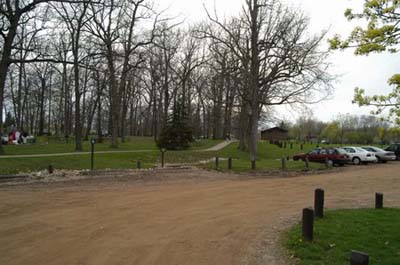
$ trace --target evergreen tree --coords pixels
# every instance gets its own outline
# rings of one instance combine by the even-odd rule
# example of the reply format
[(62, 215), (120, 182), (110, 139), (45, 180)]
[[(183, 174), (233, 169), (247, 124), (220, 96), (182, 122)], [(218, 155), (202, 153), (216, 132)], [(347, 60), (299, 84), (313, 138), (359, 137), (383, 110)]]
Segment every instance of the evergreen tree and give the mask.
[(178, 100), (174, 108), (173, 113), (169, 117), (166, 125), (163, 129), (156, 145), (160, 148), (164, 148), (168, 150), (181, 150), (186, 149), (190, 147), (190, 143), (194, 141), (193, 136), (193, 130), (189, 123), (188, 113), (186, 111), (183, 104), (182, 100)]

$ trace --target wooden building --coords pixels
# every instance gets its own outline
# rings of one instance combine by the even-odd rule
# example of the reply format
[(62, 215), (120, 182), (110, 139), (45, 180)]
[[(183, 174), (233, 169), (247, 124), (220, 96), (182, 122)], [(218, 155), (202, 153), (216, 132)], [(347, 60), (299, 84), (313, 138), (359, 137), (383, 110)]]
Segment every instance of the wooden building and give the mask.
[(274, 141), (279, 141), (288, 140), (288, 130), (278, 127), (274, 127), (272, 128), (271, 128), (261, 131), (261, 140)]

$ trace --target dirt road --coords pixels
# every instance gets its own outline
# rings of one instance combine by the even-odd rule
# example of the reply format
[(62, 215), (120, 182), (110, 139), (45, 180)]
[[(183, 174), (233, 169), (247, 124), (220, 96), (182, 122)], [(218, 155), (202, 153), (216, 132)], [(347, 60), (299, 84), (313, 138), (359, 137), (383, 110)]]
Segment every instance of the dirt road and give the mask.
[[(208, 264), (288, 264), (282, 257), (276, 242), (278, 232), (292, 222), (299, 219), (302, 208), (313, 204), (313, 189), (323, 187), (326, 192), (326, 207), (331, 208), (368, 207), (373, 205), (375, 191), (385, 192), (385, 206), (400, 206), (400, 162), (390, 164), (347, 168), (342, 172), (303, 176), (292, 178), (246, 178), (197, 170), (191, 171), (157, 173), (175, 175), (172, 181), (137, 182), (126, 179), (104, 179), (40, 185), (30, 185), (11, 187), (0, 187), (0, 264), (164, 264)], [(180, 181), (188, 176), (190, 181)]]

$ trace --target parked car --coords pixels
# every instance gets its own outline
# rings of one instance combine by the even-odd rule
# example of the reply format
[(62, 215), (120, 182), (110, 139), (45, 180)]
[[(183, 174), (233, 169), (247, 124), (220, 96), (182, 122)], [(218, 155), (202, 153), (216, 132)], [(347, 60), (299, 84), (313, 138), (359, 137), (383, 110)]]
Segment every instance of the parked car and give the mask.
[(368, 151), (360, 147), (346, 146), (347, 147), (342, 147), (346, 152), (350, 159), (354, 165), (358, 165), (362, 163), (366, 164), (369, 163), (373, 162), (373, 163), (377, 162), (377, 158), (375, 157), (375, 153), (371, 152)]
[(7, 135), (2, 135), (1, 137), (1, 141), (3, 145), (6, 145), (8, 143), (8, 139), (9, 139)]
[(391, 144), (390, 146), (383, 150), (387, 151), (390, 151), (395, 153), (397, 161), (398, 160), (400, 160), (400, 143), (394, 143), (396, 144)]
[(344, 151), (339, 148), (315, 148), (307, 153), (297, 154), (293, 156), (293, 160), (298, 161), (298, 160), (302, 160), (304, 161), (307, 157), (310, 162), (314, 162), (325, 163), (327, 159), (329, 162), (330, 160), (333, 165), (338, 165), (342, 166), (345, 164), (349, 162), (349, 157)]
[(396, 160), (396, 156), (394, 152), (388, 151), (386, 151), (380, 148), (372, 146), (365, 146), (361, 148), (365, 149), (367, 151), (372, 152), (374, 153), (376, 158), (377, 158), (378, 162), (386, 163), (387, 161), (391, 161)]

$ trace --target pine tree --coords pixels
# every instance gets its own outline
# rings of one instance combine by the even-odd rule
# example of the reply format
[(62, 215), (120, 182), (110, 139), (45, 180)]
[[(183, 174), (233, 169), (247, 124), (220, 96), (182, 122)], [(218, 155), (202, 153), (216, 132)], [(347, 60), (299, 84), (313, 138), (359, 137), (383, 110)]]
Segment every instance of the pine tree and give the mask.
[(168, 150), (181, 150), (186, 149), (190, 147), (190, 143), (194, 141), (193, 136), (193, 130), (189, 122), (188, 114), (185, 109), (182, 100), (178, 100), (174, 108), (173, 113), (169, 117), (166, 125), (163, 129), (156, 145), (160, 148), (164, 148)]

